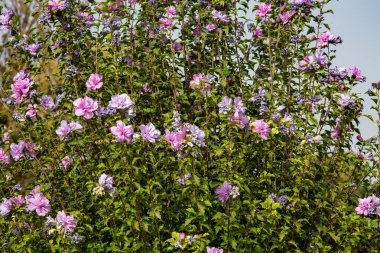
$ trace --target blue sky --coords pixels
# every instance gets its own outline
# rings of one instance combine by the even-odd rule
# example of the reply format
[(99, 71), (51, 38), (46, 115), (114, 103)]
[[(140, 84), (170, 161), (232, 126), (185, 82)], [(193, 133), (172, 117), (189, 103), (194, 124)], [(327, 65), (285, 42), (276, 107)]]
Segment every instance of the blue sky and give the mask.
[[(329, 6), (335, 13), (326, 15), (326, 21), (330, 24), (332, 33), (341, 36), (344, 43), (337, 46), (337, 57), (333, 62), (336, 66), (345, 67), (357, 66), (367, 78), (366, 82), (357, 86), (353, 91), (363, 93), (370, 87), (371, 83), (380, 81), (380, 17), (379, 13), (380, 9), (380, 0), (333, 0)], [(363, 137), (367, 138), (377, 134), (377, 128), (376, 124), (371, 122), (365, 118), (361, 118), (360, 128), (362, 132)], [(364, 113), (373, 115), (374, 119), (378, 119), (377, 114), (373, 109), (371, 112), (370, 107), (375, 104), (371, 103), (368, 97), (363, 95), (365, 100), (364, 107)]]

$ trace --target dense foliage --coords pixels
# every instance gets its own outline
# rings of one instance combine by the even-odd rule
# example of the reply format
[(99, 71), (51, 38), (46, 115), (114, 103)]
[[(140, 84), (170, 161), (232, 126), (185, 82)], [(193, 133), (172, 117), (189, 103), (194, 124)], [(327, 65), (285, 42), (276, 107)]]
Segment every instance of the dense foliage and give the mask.
[[(362, 99), (351, 91), (354, 86), (366, 80), (357, 67), (343, 68), (331, 65), (336, 45), (342, 42), (341, 38), (330, 33), (324, 18), (329, 13), (328, 0), (275, 0), (256, 3), (246, 1), (199, 0), (150, 1), (38, 0), (34, 12), (40, 23), (27, 35), (18, 30), (18, 18), (12, 10), (2, 9), (0, 28), (12, 36), (6, 45), (11, 53), (6, 70), (2, 75), (2, 139), (0, 153), (0, 193), (3, 200), (0, 205), (0, 244), (2, 252), (282, 252), (306, 251), (311, 252), (343, 251), (350, 252), (377, 252), (379, 236), (377, 215), (380, 211), (380, 201), (375, 195), (380, 189), (377, 179), (377, 160), (372, 157), (378, 153), (376, 137), (364, 141), (358, 129), (359, 118), (362, 114)], [(368, 92), (377, 103), (379, 84)]]

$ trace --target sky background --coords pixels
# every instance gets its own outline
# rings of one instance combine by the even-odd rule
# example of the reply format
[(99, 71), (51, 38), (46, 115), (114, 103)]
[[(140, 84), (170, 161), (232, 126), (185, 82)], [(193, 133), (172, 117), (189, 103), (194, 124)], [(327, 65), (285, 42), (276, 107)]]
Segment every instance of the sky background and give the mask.
[[(376, 120), (378, 117), (376, 111), (369, 109), (374, 103), (370, 101), (369, 97), (363, 93), (370, 88), (371, 84), (380, 81), (380, 0), (334, 0), (328, 5), (335, 13), (326, 15), (326, 21), (331, 27), (331, 31), (334, 35), (338, 35), (342, 37), (343, 43), (337, 46), (337, 57), (333, 60), (333, 64), (342, 67), (347, 67), (357, 66), (367, 78), (365, 83), (357, 85), (353, 91), (362, 93), (365, 100), (364, 105), (364, 114), (371, 114)], [(364, 117), (360, 119), (360, 129), (364, 138), (368, 138), (377, 134), (377, 125)]]

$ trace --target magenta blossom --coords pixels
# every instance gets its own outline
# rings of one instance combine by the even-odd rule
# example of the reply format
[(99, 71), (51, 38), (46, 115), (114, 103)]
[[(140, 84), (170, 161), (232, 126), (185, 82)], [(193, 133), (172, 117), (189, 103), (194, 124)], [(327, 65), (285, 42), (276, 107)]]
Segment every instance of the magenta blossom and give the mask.
[(166, 11), (167, 16), (170, 18), (172, 18), (176, 16), (177, 14), (177, 12), (174, 6), (170, 6), (165, 9)]
[(292, 10), (293, 11), (288, 11), (282, 14), (278, 14), (280, 15), (278, 16), (281, 21), (282, 21), (283, 25), (284, 25), (288, 24), (290, 20), (296, 13), (296, 11)]
[(225, 181), (222, 185), (218, 186), (215, 190), (215, 192), (218, 196), (218, 201), (222, 202), (226, 202), (228, 199), (231, 193), (232, 188), (231, 184), (227, 181)]
[(98, 103), (89, 97), (85, 96), (84, 98), (79, 98), (74, 101), (73, 104), (75, 107), (75, 115), (79, 116), (83, 116), (86, 119), (90, 119), (93, 117), (94, 113), (98, 108)]
[(31, 117), (37, 116), (36, 115), (36, 111), (38, 107), (38, 105), (36, 104), (29, 104), (27, 108), (26, 114), (24, 115)]
[(271, 4), (267, 4), (263, 3), (258, 5), (258, 10), (256, 12), (256, 16), (258, 16), (262, 18), (264, 18), (267, 14), (269, 12), (273, 9), (271, 9)]
[(32, 211), (36, 211), (37, 215), (40, 216), (45, 216), (49, 211), (50, 213), (51, 207), (48, 199), (44, 197), (42, 193), (35, 193), (34, 195), (30, 195), (26, 197), (27, 209), (27, 210)]
[(65, 156), (61, 161), (61, 165), (65, 168), (66, 168), (70, 165), (72, 161), (69, 156)]
[(317, 45), (318, 47), (322, 47), (328, 45), (328, 43), (334, 40), (334, 35), (329, 31), (324, 33), (323, 33), (319, 35)]
[(60, 231), (62, 229), (65, 234), (73, 232), (76, 225), (73, 215), (68, 215), (63, 211), (59, 211), (56, 217), (57, 227)]
[(130, 125), (127, 126), (123, 121), (119, 120), (117, 121), (117, 125), (110, 128), (112, 134), (116, 137), (118, 142), (125, 142), (125, 141), (130, 144), (131, 143), (133, 142), (133, 138), (134, 132), (132, 126)]
[(160, 27), (166, 29), (170, 29), (173, 25), (173, 20), (169, 18), (161, 18), (159, 19), (160, 23)]
[(255, 132), (259, 134), (260, 134), (261, 138), (265, 140), (267, 140), (268, 137), (270, 133), (270, 128), (268, 124), (263, 120), (254, 120), (256, 121), (251, 124), (251, 129)]
[(362, 75), (361, 71), (356, 67), (351, 67), (353, 68), (349, 68), (349, 70), (352, 75), (356, 80), (361, 81), (365, 81), (366, 78)]
[(207, 253), (223, 253), (223, 249), (220, 248), (210, 247), (205, 248), (207, 249)]
[(26, 79), (17, 79), (14, 84), (11, 85), (12, 93), (13, 91), (12, 97), (15, 98), (17, 103), (21, 103), (23, 99), (23, 98), (27, 97), (29, 92), (29, 88), (34, 84), (34, 82), (28, 78), (24, 78)]
[(153, 124), (151, 123), (146, 124), (148, 125), (142, 125), (140, 126), (141, 134), (143, 140), (148, 141), (152, 143), (158, 143), (160, 139), (161, 132), (155, 128)]
[(101, 88), (103, 85), (102, 79), (103, 77), (102, 75), (95, 73), (93, 74), (91, 74), (87, 82), (86, 81), (86, 86), (88, 89), (89, 90), (95, 90)]
[(184, 126), (182, 129), (176, 132), (170, 132), (170, 131), (166, 129), (165, 132), (165, 139), (170, 143), (172, 147), (175, 151), (179, 151), (182, 143), (186, 138), (186, 132), (187, 130)]
[(263, 30), (259, 28), (256, 28), (254, 31), (255, 36), (258, 38), (262, 37), (263, 35)]

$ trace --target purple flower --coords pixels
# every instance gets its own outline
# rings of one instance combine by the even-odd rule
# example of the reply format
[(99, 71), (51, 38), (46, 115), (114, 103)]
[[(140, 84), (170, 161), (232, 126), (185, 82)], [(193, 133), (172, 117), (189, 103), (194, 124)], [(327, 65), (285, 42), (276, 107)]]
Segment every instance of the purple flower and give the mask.
[(0, 30), (1, 30), (5, 29), (3, 28), (10, 29), (13, 27), (10, 25), (10, 21), (11, 19), (15, 14), (13, 10), (4, 10), (2, 14), (1, 16), (0, 14)]
[(40, 101), (41, 105), (43, 106), (45, 110), (53, 110), (57, 107), (56, 106), (52, 97), (47, 95), (46, 95), (42, 96), (42, 97)]
[(347, 94), (342, 94), (340, 99), (339, 99), (337, 103), (342, 106), (345, 107), (346, 107), (351, 103), (351, 99), (349, 95)]
[(102, 75), (95, 73), (93, 74), (91, 74), (87, 82), (86, 81), (86, 86), (88, 89), (89, 90), (95, 90), (101, 88), (103, 85), (102, 79), (103, 77)]
[(78, 116), (82, 116), (86, 119), (90, 119), (93, 117), (94, 113), (98, 108), (98, 103), (89, 97), (85, 96), (84, 98), (79, 98), (74, 101), (73, 104), (75, 107), (75, 115)]
[(266, 14), (272, 10), (271, 8), (271, 4), (267, 4), (263, 3), (258, 5), (258, 10), (257, 10), (255, 15), (260, 17), (263, 18), (267, 15)]
[(20, 144), (12, 143), (10, 146), (10, 153), (12, 157), (15, 161), (18, 161), (24, 155), (23, 152), (25, 146), (25, 142), (23, 141), (22, 141), (18, 143)]
[(263, 120), (254, 120), (256, 121), (252, 123), (251, 128), (252, 130), (260, 135), (262, 139), (267, 140), (268, 137), (270, 133), (270, 128), (268, 124)]
[(66, 215), (64, 211), (60, 211), (57, 213), (56, 220), (58, 229), (63, 229), (64, 234), (73, 232), (76, 225), (74, 218), (72, 215)]
[(225, 181), (222, 185), (218, 186), (215, 190), (215, 192), (218, 196), (218, 201), (222, 202), (226, 202), (228, 199), (230, 195), (232, 187), (228, 181)]
[(65, 1), (63, 0), (49, 0), (48, 3), (49, 6), (47, 7), (47, 11), (53, 11), (58, 9), (60, 10), (64, 10), (65, 8)]
[(175, 42), (172, 44), (172, 49), (175, 51), (179, 51), (183, 50), (183, 47), (181, 43)]
[(219, 111), (219, 113), (224, 114), (230, 113), (229, 112), (233, 109), (231, 108), (232, 106), (232, 99), (227, 96), (225, 96), (222, 101), (218, 103)]
[(315, 58), (318, 65), (320, 65), (320, 67), (324, 68), (326, 67), (328, 63), (328, 59), (327, 56), (325, 56), (324, 52), (321, 50), (317, 50), (315, 54)]
[(263, 36), (263, 30), (259, 28), (256, 28), (254, 31), (255, 36), (258, 37), (258, 38)]
[(190, 125), (186, 127), (188, 128), (187, 129), (190, 133), (190, 138), (192, 143), (199, 147), (204, 147), (205, 145), (205, 135), (204, 131), (200, 129), (195, 125)]
[(213, 248), (210, 247), (205, 248), (207, 249), (207, 253), (223, 253), (223, 249), (219, 248), (211, 247)]
[(182, 178), (176, 180), (177, 182), (183, 186), (184, 186), (186, 185), (186, 181), (191, 178), (191, 174), (184, 174), (186, 175)]
[(6, 154), (2, 148), (0, 148), (0, 161), (2, 161), (6, 164), (9, 164), (10, 162), (10, 156)]
[(332, 129), (331, 136), (333, 139), (337, 139), (337, 138), (339, 135), (340, 131), (339, 127), (339, 123), (337, 123)]
[(117, 125), (110, 128), (112, 134), (116, 137), (118, 142), (125, 142), (125, 141), (129, 144), (133, 142), (133, 138), (134, 132), (132, 126), (130, 125), (127, 126), (123, 121), (119, 120), (117, 121)]
[(62, 120), (61, 123), (60, 127), (56, 130), (56, 135), (57, 133), (58, 137), (64, 137), (68, 136), (71, 132), (75, 130), (80, 130), (84, 128), (77, 122), (72, 122), (68, 124), (66, 120)]
[(111, 177), (103, 173), (99, 178), (98, 182), (100, 186), (107, 190), (112, 189), (113, 187), (114, 180), (113, 177)]
[(155, 128), (153, 124), (151, 123), (146, 124), (148, 125), (142, 125), (140, 126), (141, 134), (143, 140), (148, 141), (152, 143), (158, 143), (160, 139), (161, 132)]
[(1, 216), (5, 216), (10, 213), (10, 212), (12, 209), (12, 202), (9, 200), (5, 198), (3, 198), (3, 202), (1, 203), (0, 204), (0, 214)]
[(35, 193), (35, 194), (27, 196), (26, 199), (27, 206), (27, 210), (32, 211), (36, 211), (37, 215), (40, 216), (45, 216), (49, 211), (50, 213), (51, 207), (48, 199), (44, 197), (42, 193)]
[(65, 168), (66, 168), (71, 164), (72, 160), (69, 156), (65, 156), (61, 161), (61, 165)]
[(229, 23), (229, 21), (230, 21), (228, 17), (220, 12), (219, 12), (215, 10), (213, 10), (212, 13), (213, 16), (212, 17), (213, 19), (218, 20), (221, 22), (225, 23)]
[(41, 47), (41, 45), (39, 44), (32, 44), (27, 47), (27, 48), (29, 52), (32, 56), (36, 56), (38, 52)]
[(301, 71), (310, 72), (314, 71), (316, 63), (316, 59), (314, 55), (309, 55), (305, 57), (304, 58), (304, 59), (299, 62), (299, 66)]

